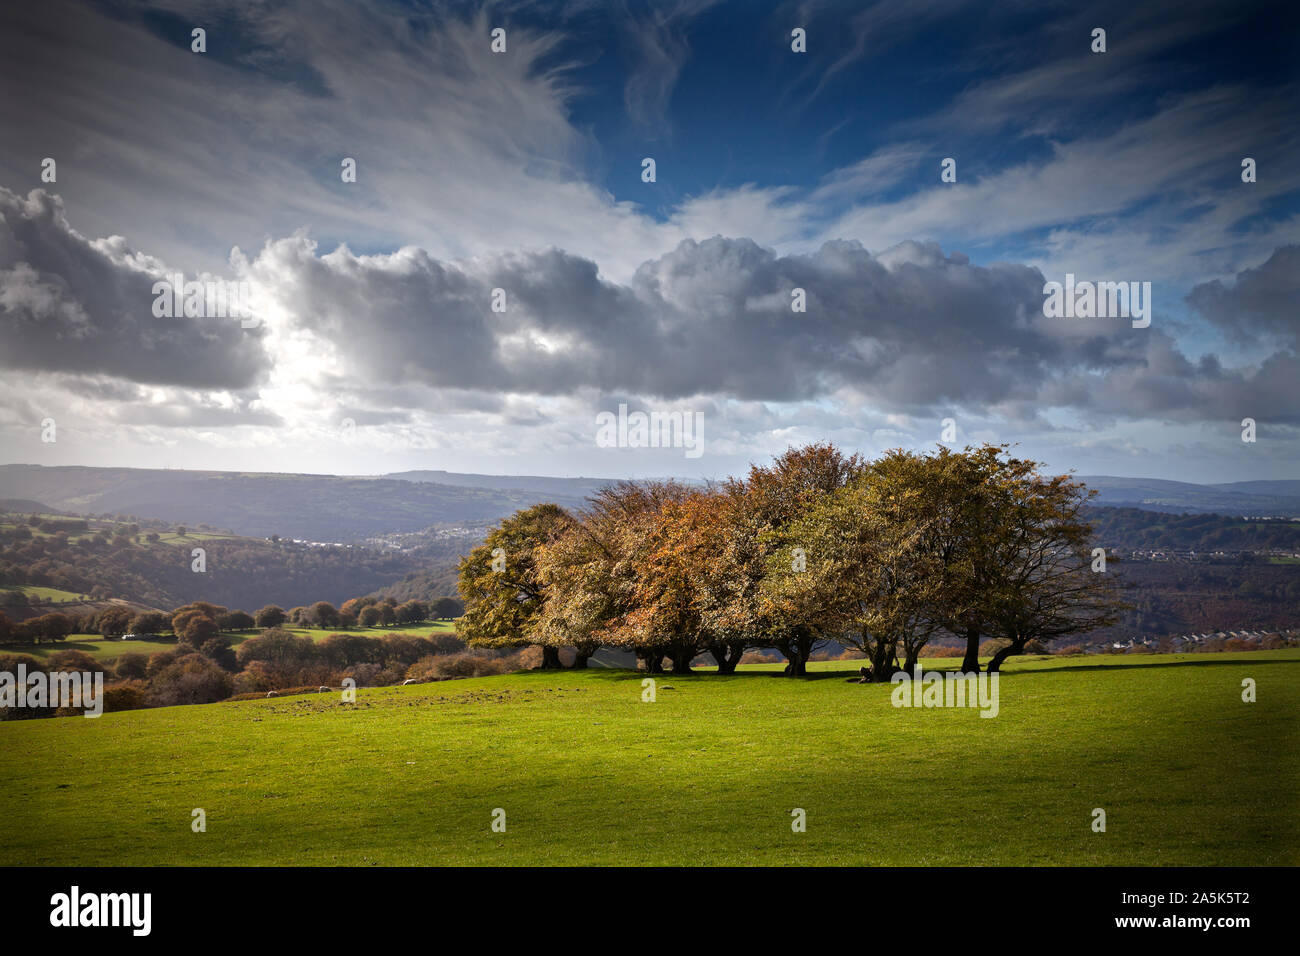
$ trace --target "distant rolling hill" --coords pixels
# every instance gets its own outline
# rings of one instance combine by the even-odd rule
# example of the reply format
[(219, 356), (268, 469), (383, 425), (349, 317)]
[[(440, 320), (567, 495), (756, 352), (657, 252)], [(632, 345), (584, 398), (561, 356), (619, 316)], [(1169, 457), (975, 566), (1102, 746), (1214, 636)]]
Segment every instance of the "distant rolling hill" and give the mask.
[[(411, 471), (373, 477), (63, 466), (1, 465), (0, 496), (77, 514), (131, 515), (193, 526), (203, 524), (253, 537), (279, 537), (350, 543), (385, 534), (414, 532), (437, 525), (486, 526), (517, 510), (546, 500), (574, 509), (612, 481), (606, 479), (466, 474), (441, 471)], [(1262, 481), (1211, 486), (1157, 479), (1086, 476), (1081, 479), (1101, 493), (1092, 503), (1159, 511), (1300, 517), (1300, 481)]]
[(551, 501), (566, 507), (580, 507), (587, 498), (616, 483), (614, 479), (578, 478), (563, 478), (540, 476), (506, 476), (448, 472), (439, 470), (421, 470), (385, 474), (384, 478), (415, 482), (431, 483), (456, 487), (499, 490), (525, 494), (540, 501)]
[(278, 536), (316, 541), (352, 542), (387, 533), (416, 531), (432, 525), (491, 522), (547, 497), (523, 490), (470, 487), (395, 479), (293, 474), (263, 474), (234, 472), (16, 465), (0, 466), (0, 498), (37, 499), (51, 507), (79, 514), (134, 515), (194, 526), (200, 523), (254, 537)]
[(1246, 494), (1300, 498), (1300, 480), (1266, 480), (1246, 481), (1212, 485), (1211, 487), (1230, 492)]
[(1251, 481), (1214, 485), (1204, 485), (1170, 480), (1105, 476), (1078, 476), (1080, 480), (1099, 492), (1092, 504), (1106, 506), (1135, 507), (1158, 511), (1284, 517), (1300, 517), (1300, 480)]
[(0, 511), (17, 512), (32, 514), (49, 514), (56, 513), (57, 509), (53, 509), (49, 506), (41, 502), (29, 499), (13, 498), (0, 498)]

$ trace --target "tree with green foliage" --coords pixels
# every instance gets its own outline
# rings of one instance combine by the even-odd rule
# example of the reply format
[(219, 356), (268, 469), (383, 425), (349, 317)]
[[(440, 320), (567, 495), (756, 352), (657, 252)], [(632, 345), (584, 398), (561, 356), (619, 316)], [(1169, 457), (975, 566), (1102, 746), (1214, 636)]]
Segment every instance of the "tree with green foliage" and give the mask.
[(1112, 575), (1092, 570), (1092, 528), (1081, 512), (1091, 493), (1067, 475), (1044, 477), (1034, 466), (1010, 480), (996, 518), (996, 531), (982, 542), (985, 549), (978, 559), (978, 576), (984, 587), (974, 611), (982, 621), (982, 631), (1008, 643), (991, 658), (987, 670), (996, 673), (1007, 656), (1023, 654), (1030, 641), (1045, 642), (1115, 624), (1123, 607)]
[(210, 638), (197, 646), (200, 653), (228, 672), (234, 672), (238, 670), (238, 664), (235, 652), (229, 638), (222, 636)]
[(498, 648), (540, 643), (543, 650), (543, 669), (561, 667), (557, 646), (543, 642), (537, 628), (545, 603), (545, 585), (536, 568), (537, 551), (561, 534), (573, 519), (556, 504), (541, 504), (515, 513), (489, 532), (484, 543), (471, 551), (458, 565), (460, 595), (465, 603), (465, 611), (458, 625), (458, 633), (472, 646)]
[(865, 466), (859, 455), (846, 456), (831, 444), (813, 444), (790, 449), (766, 467), (752, 466), (745, 482), (729, 481), (723, 486), (728, 498), (728, 546), (717, 559), (725, 564), (718, 575), (725, 597), (721, 598), (714, 626), (734, 640), (746, 639), (755, 646), (775, 647), (788, 661), (786, 673), (795, 677), (806, 673), (806, 662), (819, 644), (828, 636), (820, 632), (817, 615), (791, 613), (795, 608), (774, 603), (762, 583), (773, 568), (773, 555), (783, 549), (801, 546), (790, 530), (819, 500), (850, 482)]
[(321, 600), (313, 604), (310, 613), (310, 619), (318, 628), (333, 628), (339, 626), (339, 612), (330, 602)]
[(154, 636), (163, 634), (171, 630), (171, 621), (169, 616), (159, 612), (143, 612), (135, 617), (130, 624), (130, 632), (139, 635), (145, 635)]
[(54, 612), (37, 617), (26, 622), (28, 630), (34, 635), (37, 641), (51, 643), (65, 640), (68, 635), (75, 631), (75, 623), (72, 617), (62, 613)]
[(322, 653), (310, 637), (279, 628), (271, 628), (256, 637), (243, 641), (236, 649), (236, 657), (240, 666), (246, 668), (255, 661), (264, 665), (281, 687), (299, 673), (304, 666), (318, 661)]
[(399, 605), (395, 610), (397, 621), (404, 624), (416, 623), (427, 620), (429, 616), (428, 604), (417, 599), (413, 599)]
[(277, 605), (266, 605), (255, 614), (255, 626), (262, 628), (271, 628), (280, 627), (286, 620), (286, 612)]
[(200, 649), (207, 643), (219, 637), (221, 631), (216, 621), (204, 614), (196, 611), (185, 616), (181, 628), (177, 633), (178, 638), (196, 649)]
[(431, 614), (435, 620), (448, 620), (458, 618), (464, 611), (464, 605), (457, 597), (439, 597), (431, 604)]
[(107, 638), (117, 638), (126, 633), (132, 619), (132, 614), (126, 607), (114, 605), (104, 609), (97, 614), (95, 625), (97, 632)]
[(804, 515), (787, 526), (785, 546), (773, 554), (764, 590), (775, 615), (810, 622), (817, 631), (858, 649), (869, 658), (874, 680), (887, 680), (897, 668), (900, 651), (907, 669), (912, 669), (923, 646), (943, 624), (938, 609), (946, 596), (942, 562), (937, 548), (940, 517), (928, 496), (933, 460), (897, 450), (872, 463), (847, 484), (823, 496)]
[(256, 627), (256, 621), (252, 616), (241, 610), (234, 610), (218, 616), (217, 622), (220, 629), (224, 631), (231, 631), (248, 630)]

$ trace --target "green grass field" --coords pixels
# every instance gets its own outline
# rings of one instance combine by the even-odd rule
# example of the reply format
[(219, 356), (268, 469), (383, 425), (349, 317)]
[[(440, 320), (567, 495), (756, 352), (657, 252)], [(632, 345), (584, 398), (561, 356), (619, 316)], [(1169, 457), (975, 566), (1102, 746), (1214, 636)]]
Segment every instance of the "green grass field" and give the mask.
[[(999, 717), (985, 720), (976, 710), (892, 708), (889, 687), (844, 682), (850, 663), (824, 664), (806, 680), (761, 671), (660, 677), (656, 703), (642, 703), (642, 675), (628, 671), (546, 672), (360, 691), (353, 706), (330, 694), (0, 724), (0, 841), (9, 864), (347, 864), (954, 864), (1251, 865), (1300, 863), (1300, 650), (1232, 654), (1059, 658), (1013, 662), (1001, 679)], [(191, 809), (207, 811), (207, 833), (191, 832)], [(1241, 683), (1257, 680), (1258, 703), (1242, 703)], [(791, 830), (791, 809), (806, 810), (807, 832)], [(506, 833), (490, 829), (495, 807), (506, 810)], [(1092, 811), (1106, 810), (1107, 832), (1092, 832)]]
[(70, 603), (81, 603), (82, 594), (49, 587), (31, 586), (11, 586), (0, 589), (0, 606), (12, 603), (11, 594), (20, 593), (24, 596), (27, 603), (52, 601), (57, 604)]
[[(141, 653), (146, 655), (175, 648), (175, 641), (171, 638), (152, 640), (109, 640), (96, 635), (71, 635), (63, 642), (34, 645), (0, 645), (0, 653), (28, 655), (43, 660), (64, 650), (76, 650), (87, 654), (98, 661), (109, 662), (126, 653)], [(231, 636), (232, 645), (241, 642), (244, 638), (240, 636)]]
[[(157, 544), (176, 545), (185, 545), (191, 542), (195, 542), (219, 540), (238, 540), (238, 536), (229, 534), (187, 531), (186, 535), (182, 536), (174, 532), (160, 532)], [(148, 546), (152, 543), (147, 540), (147, 531), (132, 537), (137, 545)]]

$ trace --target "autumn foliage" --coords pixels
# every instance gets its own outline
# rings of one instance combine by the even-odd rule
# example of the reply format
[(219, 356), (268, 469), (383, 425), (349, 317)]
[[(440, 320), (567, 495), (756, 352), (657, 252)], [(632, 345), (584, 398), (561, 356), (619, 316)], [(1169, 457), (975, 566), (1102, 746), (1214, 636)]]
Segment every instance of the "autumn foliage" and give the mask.
[(508, 517), (460, 565), (460, 591), (466, 607), (458, 629), (471, 645), (490, 647), (534, 645), (543, 650), (543, 667), (560, 667), (559, 648), (574, 648), (579, 667), (601, 646), (635, 652), (645, 670), (685, 672), (700, 655), (711, 655), (720, 672), (731, 672), (749, 650), (774, 649), (787, 660), (787, 673), (800, 675), (817, 649), (831, 640), (864, 653), (877, 681), (913, 664), (935, 636), (957, 636), (969, 646), (965, 669), (977, 669), (981, 639), (999, 641), (990, 670), (1029, 645), (1109, 625), (1120, 608), (1107, 577), (1092, 570), (1089, 526), (1080, 514), (1088, 494), (1067, 476), (1042, 477), (1037, 463), (1010, 457), (1004, 445), (922, 454), (895, 450), (870, 463), (823, 443), (790, 450), (766, 466), (753, 466), (747, 476), (705, 488), (672, 482), (626, 482), (602, 490), (577, 514), (542, 504)]

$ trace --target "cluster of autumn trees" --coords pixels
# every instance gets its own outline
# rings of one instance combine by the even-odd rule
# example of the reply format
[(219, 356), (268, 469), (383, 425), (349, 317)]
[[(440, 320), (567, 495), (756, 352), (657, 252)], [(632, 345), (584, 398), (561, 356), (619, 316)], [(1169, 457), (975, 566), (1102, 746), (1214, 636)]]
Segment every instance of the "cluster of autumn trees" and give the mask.
[(1088, 493), (1068, 476), (1043, 476), (1037, 463), (1011, 457), (1004, 445), (922, 454), (895, 450), (872, 462), (818, 443), (789, 451), (767, 466), (753, 466), (746, 477), (703, 488), (672, 482), (628, 482), (603, 490), (576, 514), (549, 503), (523, 510), (504, 520), (459, 565), (459, 588), (466, 607), (457, 632), (473, 646), (504, 647), (531, 644), (543, 648), (543, 666), (559, 667), (561, 646), (574, 648), (578, 668), (601, 646), (633, 650), (648, 671), (686, 672), (697, 657), (710, 654), (720, 672), (731, 672), (749, 648), (776, 648), (788, 659), (787, 673), (799, 675), (817, 646), (832, 640), (864, 653), (875, 680), (886, 680), (900, 667), (911, 669), (923, 647), (938, 635), (956, 636), (966, 643), (965, 671), (979, 671), (978, 650), (982, 638), (1007, 642), (988, 665), (991, 671), (1033, 641), (1045, 641), (1113, 624), (1121, 608), (1107, 574), (1094, 572), (1089, 523), (1080, 515)]

